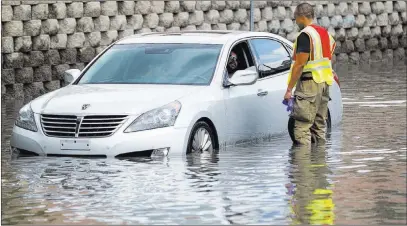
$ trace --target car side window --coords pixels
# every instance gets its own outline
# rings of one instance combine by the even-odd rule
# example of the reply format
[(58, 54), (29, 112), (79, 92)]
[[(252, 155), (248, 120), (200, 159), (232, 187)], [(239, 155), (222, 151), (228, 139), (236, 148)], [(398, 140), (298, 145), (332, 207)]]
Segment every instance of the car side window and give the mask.
[(243, 41), (235, 45), (231, 50), (228, 56), (228, 59), (226, 63), (226, 67), (224, 79), (224, 83), (226, 86), (227, 82), (227, 78), (231, 78), (236, 71), (240, 70), (244, 70), (248, 68), (256, 66), (255, 65), (254, 60), (247, 42)]
[(288, 71), (291, 65), (291, 57), (285, 46), (281, 43), (275, 40), (269, 39), (262, 39), (254, 39), (250, 41), (250, 42), (254, 49), (259, 65), (259, 77), (264, 78), (281, 72)]
[(286, 44), (284, 44), (284, 45), (288, 51), (291, 57), (292, 57), (293, 53), (293, 48), (290, 46)]

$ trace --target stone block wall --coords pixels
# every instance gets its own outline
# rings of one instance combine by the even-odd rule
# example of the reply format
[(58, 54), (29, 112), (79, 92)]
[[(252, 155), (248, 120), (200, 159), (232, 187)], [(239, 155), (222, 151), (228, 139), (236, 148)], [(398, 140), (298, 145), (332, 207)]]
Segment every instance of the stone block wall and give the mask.
[[(129, 35), (146, 32), (180, 31), (189, 30), (250, 30), (250, 1), (78, 1), (53, 1), (49, 0), (33, 1), (16, 1), (2, 0), (1, 18), (2, 24), (2, 34), (1, 47), (2, 57), (1, 84), (2, 98), (11, 99), (22, 99), (26, 102), (42, 94), (63, 87), (62, 73), (69, 68), (83, 69), (97, 54), (114, 41)], [(407, 26), (406, 1), (308, 1), (315, 6), (317, 23), (327, 28), (337, 41), (336, 56), (337, 61), (356, 63), (382, 60), (399, 61), (404, 59), (407, 46), (406, 35)], [(299, 1), (254, 1), (254, 30), (271, 32), (293, 40), (298, 32), (294, 21), (293, 12)]]

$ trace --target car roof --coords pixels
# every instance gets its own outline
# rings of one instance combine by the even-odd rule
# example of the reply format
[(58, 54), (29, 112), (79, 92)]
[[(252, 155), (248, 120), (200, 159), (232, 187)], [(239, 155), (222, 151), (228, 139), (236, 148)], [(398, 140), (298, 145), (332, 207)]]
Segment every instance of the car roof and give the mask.
[(191, 31), (169, 32), (157, 32), (138, 34), (129, 36), (120, 40), (115, 44), (124, 44), (147, 43), (188, 43), (211, 44), (225, 44), (231, 41), (238, 40), (242, 38), (253, 37), (273, 37), (287, 42), (288, 41), (280, 36), (265, 32), (238, 31), (224, 30), (200, 30), (196, 31)]

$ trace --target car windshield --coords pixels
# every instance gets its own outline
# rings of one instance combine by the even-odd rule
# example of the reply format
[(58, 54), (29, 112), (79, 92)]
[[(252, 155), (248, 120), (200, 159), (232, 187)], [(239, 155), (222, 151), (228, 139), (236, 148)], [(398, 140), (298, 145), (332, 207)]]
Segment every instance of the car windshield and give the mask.
[(78, 84), (163, 84), (186, 85), (207, 85), (211, 82), (222, 45), (214, 44), (163, 44), (130, 44), (114, 45), (101, 56), (84, 74), (81, 78)]

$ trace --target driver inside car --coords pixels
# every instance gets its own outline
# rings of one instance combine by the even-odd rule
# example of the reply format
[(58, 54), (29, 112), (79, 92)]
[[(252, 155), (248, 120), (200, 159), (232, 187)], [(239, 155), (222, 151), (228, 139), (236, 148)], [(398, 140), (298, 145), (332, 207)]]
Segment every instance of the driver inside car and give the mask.
[(228, 59), (227, 70), (228, 76), (230, 79), (237, 70), (238, 66), (238, 58), (236, 53), (232, 51), (231, 52)]
[(230, 53), (227, 65), (227, 72), (226, 70), (227, 75), (226, 78), (231, 78), (237, 70), (251, 70), (256, 71), (256, 67), (254, 66), (247, 67), (247, 65), (250, 63), (246, 62), (246, 66), (244, 66), (245, 64), (244, 62), (240, 62), (244, 64), (239, 64), (239, 59), (237, 55), (234, 51), (230, 51), (232, 52)]

